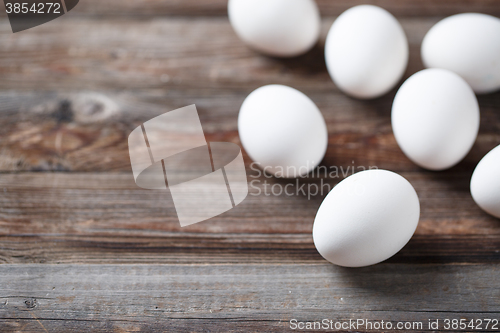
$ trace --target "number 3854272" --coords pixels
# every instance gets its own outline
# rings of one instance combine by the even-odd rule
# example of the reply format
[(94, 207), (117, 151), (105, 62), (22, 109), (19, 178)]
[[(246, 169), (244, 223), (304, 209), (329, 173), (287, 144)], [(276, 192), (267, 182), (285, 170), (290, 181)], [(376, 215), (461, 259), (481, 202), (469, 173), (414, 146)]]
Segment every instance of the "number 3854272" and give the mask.
[(7, 14), (13, 14), (11, 13), (18, 14), (61, 14), (61, 3), (35, 3), (31, 4), (27, 3), (6, 3), (6, 10)]

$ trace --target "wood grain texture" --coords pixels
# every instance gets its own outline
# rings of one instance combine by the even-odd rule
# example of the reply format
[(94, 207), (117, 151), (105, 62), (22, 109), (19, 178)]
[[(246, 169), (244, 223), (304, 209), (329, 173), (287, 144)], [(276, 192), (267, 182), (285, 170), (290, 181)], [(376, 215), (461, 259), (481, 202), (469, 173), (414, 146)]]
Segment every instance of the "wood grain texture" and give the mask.
[[(327, 122), (329, 133), (329, 148), (325, 161), (325, 165), (372, 165), (396, 171), (414, 171), (419, 169), (404, 157), (394, 139), (390, 125), (390, 110), (396, 90), (375, 101), (360, 101), (351, 99), (338, 91), (328, 75), (324, 61), (322, 42), (305, 56), (294, 59), (282, 60), (259, 56), (239, 42), (225, 18), (196, 19), (178, 18), (145, 21), (85, 19), (58, 20), (22, 35), (12, 35), (5, 22), (3, 30), (8, 48), (0, 49), (0, 71), (3, 79), (0, 83), (0, 111), (2, 115), (0, 133), (5, 140), (0, 141), (0, 171), (130, 171), (129, 160), (125, 137), (139, 124), (168, 110), (195, 103), (199, 110), (208, 139), (239, 143), (236, 126), (238, 111), (245, 97), (257, 87), (272, 83), (289, 85), (307, 93), (321, 109)], [(481, 132), (475, 147), (458, 169), (471, 171), (483, 155), (500, 142), (500, 93), (479, 97), (482, 115)], [(423, 68), (420, 59), (419, 46), (426, 32), (438, 19), (402, 19), (411, 47), (411, 61), (405, 77)], [(331, 20), (323, 24), (323, 42)], [(114, 107), (106, 106), (102, 99), (108, 100)]]
[(498, 265), (395, 265), (385, 264), (359, 269), (346, 269), (326, 264), (300, 265), (296, 264), (266, 265), (236, 264), (232, 265), (32, 265), (25, 266), (11, 265), (0, 266), (0, 280), (5, 281), (0, 288), (0, 320), (5, 332), (29, 331), (34, 332), (77, 330), (86, 327), (94, 331), (143, 331), (196, 332), (205, 331), (228, 332), (290, 332), (289, 323), (291, 319), (320, 321), (324, 318), (335, 320), (363, 319), (393, 321), (423, 321), (423, 331), (433, 331), (425, 327), (430, 319), (463, 318), (468, 320), (479, 318), (498, 318), (500, 314), (500, 285)]
[[(237, 131), (237, 114), (243, 100), (252, 89), (243, 92), (224, 90), (204, 96), (202, 92), (196, 97), (196, 91), (184, 92), (169, 90), (164, 93), (152, 92), (99, 93), (99, 98), (106, 98), (117, 104), (117, 112), (109, 112), (93, 94), (90, 98), (86, 93), (35, 93), (13, 92), (0, 93), (1, 124), (0, 133), (3, 139), (0, 143), (0, 170), (6, 172), (18, 171), (127, 172), (131, 170), (126, 139), (132, 130), (145, 121), (170, 110), (193, 103), (197, 106), (208, 141), (224, 141), (240, 143)], [(324, 113), (329, 133), (329, 145), (323, 165), (347, 168), (361, 166), (367, 168), (374, 166), (395, 171), (418, 171), (422, 170), (406, 158), (395, 141), (390, 123), (390, 111), (393, 93), (373, 102), (351, 100), (343, 95), (317, 92), (310, 95)], [(466, 158), (451, 171), (472, 172), (475, 166), (486, 153), (500, 143), (500, 114), (496, 105), (500, 105), (500, 93), (479, 97), (482, 115), (480, 133), (474, 147)], [(81, 98), (88, 100), (83, 107), (73, 104), (72, 100)], [(247, 166), (251, 161), (246, 157)]]
[[(290, 318), (307, 321), (359, 319), (424, 322), (429, 319), (500, 318), (499, 302), (500, 222), (481, 211), (469, 195), (469, 180), (478, 161), (500, 142), (500, 92), (479, 97), (482, 124), (478, 140), (469, 155), (457, 166), (445, 172), (427, 172), (410, 163), (396, 144), (390, 124), (390, 110), (396, 89), (376, 101), (357, 101), (340, 93), (327, 74), (323, 53), (326, 34), (336, 16), (359, 1), (317, 0), (323, 17), (321, 41), (305, 56), (283, 60), (259, 55), (238, 41), (226, 17), (226, 0), (81, 0), (77, 8), (56, 21), (13, 35), (0, 4), (0, 244), (0, 332), (289, 332)], [(249, 156), (244, 155), (249, 181), (253, 181), (248, 198), (236, 208), (206, 222), (180, 228), (169, 191), (149, 191), (138, 188), (133, 181), (127, 145), (128, 134), (140, 124), (167, 111), (196, 103), (207, 140), (240, 143), (237, 130), (237, 115), (244, 98), (257, 87), (272, 83), (286, 84), (307, 93), (322, 111), (328, 126), (329, 146), (322, 167), (335, 167), (338, 172), (334, 177), (313, 176), (295, 181), (264, 177), (251, 168)], [(415, 237), (397, 255), (378, 266), (348, 270), (330, 265), (315, 250), (311, 235), (314, 216), (327, 191), (308, 197), (306, 188), (321, 185), (331, 188), (358, 167), (374, 167), (398, 171), (413, 184), (420, 198), (422, 215)], [(499, 0), (374, 0), (367, 3), (380, 4), (399, 18), (410, 42), (410, 62), (405, 78), (422, 68), (419, 45), (428, 29), (444, 16), (462, 12), (482, 12), (500, 16)], [(268, 195), (274, 186), (304, 186), (306, 194)]]
[[(330, 17), (323, 19), (320, 42), (309, 52), (297, 58), (283, 59), (261, 56), (244, 45), (235, 34), (226, 17), (203, 18), (163, 17), (145, 19), (135, 18), (85, 18), (64, 16), (54, 21), (20, 34), (12, 34), (7, 20), (0, 20), (0, 36), (3, 47), (0, 51), (1, 90), (38, 91), (95, 91), (124, 93), (133, 90), (149, 91), (153, 95), (180, 93), (198, 98), (224, 93), (231, 96), (236, 92), (247, 95), (249, 91), (269, 82), (287, 84), (311, 94), (328, 94), (340, 100), (350, 100), (338, 91), (327, 73), (324, 57), (324, 41), (334, 18)], [(410, 44), (410, 62), (404, 78), (423, 68), (420, 56), (420, 45), (427, 31), (443, 17), (423, 18), (400, 18)]]
[[(237, 38), (226, 17), (202, 18), (152, 18), (148, 19), (132, 18), (76, 18), (64, 16), (48, 25), (43, 25), (22, 35), (12, 35), (7, 20), (2, 20), (0, 31), (6, 37), (4, 41), (6, 48), (0, 50), (0, 69), (3, 79), (0, 83), (0, 89), (58, 90), (81, 89), (93, 90), (156, 89), (160, 90), (181, 89), (185, 93), (195, 90), (210, 94), (222, 90), (245, 91), (270, 82), (289, 84), (306, 91), (338, 93), (326, 70), (323, 47), (327, 32), (334, 19), (328, 17), (323, 21), (321, 42), (305, 56), (291, 59), (280, 59), (261, 56), (248, 48)], [(440, 18), (402, 19), (403, 25), (409, 33), (412, 59), (408, 74), (420, 69), (419, 44), (428, 30)]]
[[(169, 191), (151, 191), (138, 188), (129, 173), (35, 173), (5, 174), (0, 177), (0, 239), (0, 261), (7, 263), (180, 263), (202, 263), (275, 262), (322, 262), (312, 243), (311, 230), (316, 211), (327, 192), (308, 195), (272, 195), (271, 185), (278, 184), (282, 186), (289, 184), (296, 189), (303, 185), (306, 193), (309, 185), (322, 184), (332, 187), (342, 179), (302, 179), (298, 186), (294, 180), (277, 180), (260, 177), (255, 172), (248, 175), (252, 184), (249, 197), (236, 208), (210, 221), (180, 228)], [(500, 222), (484, 213), (475, 205), (468, 191), (468, 174), (451, 172), (437, 176), (433, 173), (405, 172), (403, 176), (413, 184), (421, 200), (422, 213), (420, 223), (413, 240), (390, 262), (478, 262), (491, 263), (500, 261)]]

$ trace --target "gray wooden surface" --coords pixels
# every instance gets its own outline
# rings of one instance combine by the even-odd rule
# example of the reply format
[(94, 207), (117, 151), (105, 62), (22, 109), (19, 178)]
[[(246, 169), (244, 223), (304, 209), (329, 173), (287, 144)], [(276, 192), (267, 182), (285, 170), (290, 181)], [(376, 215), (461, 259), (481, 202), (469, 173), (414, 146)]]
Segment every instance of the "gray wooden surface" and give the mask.
[(346, 320), (353, 319), (382, 320), (410, 320), (422, 322), (424, 328), (430, 320), (450, 318), (498, 318), (500, 289), (498, 265), (436, 265), (388, 264), (353, 270), (322, 264), (257, 264), (239, 263), (230, 265), (216, 264), (192, 265), (39, 265), (31, 266), (9, 265), (0, 274), (11, 294), (0, 299), (2, 317), (20, 319), (16, 321), (4, 319), (0, 322), (12, 331), (36, 332), (73, 330), (187, 332), (213, 331), (218, 332), (238, 331), (245, 332), (288, 332), (290, 318), (307, 321), (327, 319)]
[[(356, 101), (340, 93), (329, 78), (323, 58), (323, 40), (336, 15), (358, 2), (318, 0), (323, 16), (322, 40), (311, 52), (299, 58), (283, 60), (260, 56), (244, 46), (234, 34), (225, 15), (226, 0), (188, 0), (82, 0), (78, 7), (58, 20), (22, 33), (12, 34), (4, 13), (0, 18), (0, 332), (118, 332), (141, 331), (164, 332), (288, 332), (291, 318), (307, 321), (359, 319), (426, 322), (430, 319), (500, 319), (500, 221), (483, 213), (470, 198), (469, 183), (473, 169), (483, 155), (500, 143), (500, 92), (479, 97), (482, 117), (480, 134), (472, 152), (457, 166), (445, 172), (427, 172), (410, 163), (397, 146), (390, 125), (390, 108), (396, 90), (375, 101)], [(235, 209), (209, 221), (180, 229), (169, 192), (141, 190), (132, 179), (126, 136), (141, 123), (167, 111), (196, 103), (208, 141), (238, 142), (237, 114), (243, 100), (253, 89), (272, 82), (293, 86), (309, 95), (325, 115), (329, 133), (329, 145), (323, 166), (374, 166), (399, 172), (413, 184), (421, 199), (422, 217), (414, 238), (400, 253), (382, 264), (362, 269), (346, 269), (330, 265), (315, 251), (311, 235), (313, 219), (324, 195), (291, 197), (256, 195), (262, 185), (252, 188), (249, 197)], [(406, 77), (423, 68), (418, 48), (427, 30), (443, 16), (465, 11), (485, 12), (500, 16), (500, 0), (471, 1), (388, 0), (371, 2), (385, 7), (399, 18), (410, 40), (411, 58)], [(319, 184), (320, 178), (301, 179), (301, 184)], [(249, 158), (244, 155), (249, 177), (254, 177)], [(258, 180), (284, 184), (288, 181), (262, 178)], [(341, 177), (323, 180), (333, 187)]]

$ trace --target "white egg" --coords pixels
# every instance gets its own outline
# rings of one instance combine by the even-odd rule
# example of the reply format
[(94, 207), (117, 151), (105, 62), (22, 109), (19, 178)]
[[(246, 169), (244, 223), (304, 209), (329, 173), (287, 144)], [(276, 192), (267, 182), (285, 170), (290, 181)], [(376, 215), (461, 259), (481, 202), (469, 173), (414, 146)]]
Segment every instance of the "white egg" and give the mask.
[(415, 231), (418, 224), (420, 213), (420, 203), (416, 192), (410, 183), (400, 175), (386, 170), (369, 170), (354, 174), (341, 182), (329, 193), (321, 205), (316, 216), (313, 227), (313, 235), (314, 243), (319, 253), (327, 260), (337, 265), (349, 267), (358, 267), (372, 265), (388, 259), (404, 247), (411, 238)]
[(347, 94), (356, 98), (367, 99), (379, 97), (390, 91), (401, 79), (408, 65), (409, 49), (407, 38), (401, 26), (394, 16), (382, 8), (371, 5), (360, 5), (349, 9), (343, 13), (336, 19), (331, 28), (326, 41), (325, 50), (326, 63), (331, 77), (339, 89)]
[(452, 167), (462, 160), (470, 150), (474, 143), (478, 134), (480, 115), (478, 103), (475, 94), (467, 83), (455, 73), (442, 69), (427, 69), (416, 73), (406, 80), (397, 93), (395, 97), (392, 109), (392, 126), (397, 143), (408, 158), (421, 167), (432, 170), (442, 170)]
[(301, 55), (311, 49), (318, 40), (320, 32), (320, 15), (316, 3), (312, 0), (229, 0), (228, 11), (230, 22), (237, 35), (248, 45), (258, 51), (272, 56), (289, 57)]
[(327, 129), (324, 119), (319, 109), (306, 95), (295, 89), (281, 85), (268, 85), (253, 91), (245, 100), (240, 110), (238, 121), (238, 127), (241, 143), (252, 160), (267, 172), (276, 176), (288, 178), (305, 175), (315, 168), (322, 160), (326, 152), (328, 140)]
[(445, 18), (432, 27), (423, 40), (421, 52), (423, 61), (427, 68), (441, 68), (450, 70), (458, 74), (467, 81), (476, 93), (488, 93), (500, 89), (500, 19), (489, 15), (474, 13), (463, 13)]
[(476, 203), (486, 212), (500, 219), (500, 146), (498, 146), (490, 151), (478, 164), (473, 174), (471, 181), (471, 193)]

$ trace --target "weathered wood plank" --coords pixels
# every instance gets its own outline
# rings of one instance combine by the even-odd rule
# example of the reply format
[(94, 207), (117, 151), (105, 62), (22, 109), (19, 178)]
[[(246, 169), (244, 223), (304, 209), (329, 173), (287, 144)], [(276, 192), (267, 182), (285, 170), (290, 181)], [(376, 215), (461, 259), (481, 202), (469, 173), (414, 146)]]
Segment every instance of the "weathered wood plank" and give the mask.
[[(238, 264), (243, 262), (249, 264), (274, 265), (281, 264), (310, 265), (327, 263), (314, 248), (311, 236), (306, 234), (260, 234), (254, 233), (248, 234), (194, 234), (178, 232), (157, 236), (97, 236), (87, 235), (75, 236), (71, 235), (61, 236), (44, 235), (22, 236), (0, 236), (0, 264), (7, 264), (211, 264)], [(425, 235), (417, 234), (400, 252), (385, 262), (393, 264), (423, 263), (428, 264), (471, 263), (500, 264), (500, 240), (498, 235)]]
[[(33, 173), (5, 174), (0, 176), (0, 261), (6, 263), (81, 263), (85, 262), (132, 263), (148, 262), (152, 263), (205, 262), (234, 263), (240, 260), (255, 262), (322, 262), (314, 247), (311, 236), (312, 225), (316, 211), (327, 191), (308, 197), (302, 194), (290, 196), (283, 194), (274, 196), (269, 189), (271, 184), (296, 184), (294, 180), (281, 180), (269, 179), (250, 174), (249, 179), (259, 181), (251, 186), (248, 198), (236, 208), (211, 220), (181, 229), (169, 192), (142, 190), (134, 184), (131, 174), (125, 173)], [(450, 172), (437, 175), (433, 173), (408, 172), (403, 174), (415, 187), (421, 199), (422, 215), (414, 240), (390, 262), (478, 262), (491, 263), (500, 261), (500, 234), (499, 221), (482, 212), (469, 195), (467, 174)], [(308, 184), (318, 184), (318, 179), (302, 180), (306, 193)], [(323, 183), (333, 187), (340, 179), (325, 179)]]
[[(312, 265), (275, 265), (271, 266), (237, 264), (233, 265), (29, 265), (0, 265), (0, 319), (5, 331), (37, 331), (87, 330), (91, 327), (96, 331), (141, 331), (163, 330), (178, 332), (204, 331), (231, 332), (289, 332), (289, 321), (293, 318), (304, 321), (363, 319), (393, 321), (423, 321), (425, 326), (429, 319), (461, 319), (498, 318), (500, 314), (500, 285), (498, 265), (396, 265), (386, 264), (360, 269), (346, 269), (326, 264)], [(432, 331), (425, 327), (420, 331)]]
[[(1, 90), (54, 90), (63, 91), (71, 89), (98, 90), (149, 89), (197, 89), (209, 94), (220, 89), (243, 90), (253, 89), (261, 85), (272, 83), (288, 84), (307, 92), (325, 93), (339, 95), (326, 70), (323, 48), (325, 38), (334, 18), (323, 19), (321, 39), (318, 46), (302, 57), (290, 59), (279, 59), (262, 56), (252, 51), (241, 42), (233, 31), (227, 18), (198, 18), (104, 19), (64, 17), (20, 34), (13, 34), (6, 20), (0, 21), (0, 41), (4, 47), (0, 48), (0, 72), (3, 78), (0, 84)], [(408, 36), (411, 49), (411, 60), (407, 76), (422, 68), (420, 57), (420, 44), (425, 34), (440, 18), (403, 18), (401, 22)]]
[[(238, 110), (247, 93), (218, 92), (210, 96), (195, 96), (193, 92), (168, 91), (164, 94), (153, 92), (97, 95), (106, 98), (117, 104), (115, 111), (111, 111), (98, 100), (80, 93), (41, 94), (9, 92), (0, 93), (0, 157), (0, 171), (77, 171), (94, 172), (110, 171), (131, 172), (128, 152), (127, 137), (136, 126), (164, 112), (195, 103), (198, 107), (202, 123), (208, 140), (240, 143), (237, 131)], [(351, 100), (344, 96), (330, 96), (321, 93), (310, 95), (324, 113), (329, 133), (329, 145), (323, 165), (330, 167), (366, 167), (374, 166), (395, 171), (417, 171), (422, 170), (405, 157), (395, 141), (390, 123), (390, 110), (392, 102), (392, 95), (369, 103)], [(470, 173), (485, 154), (500, 143), (500, 114), (497, 109), (500, 104), (500, 93), (480, 98), (482, 116), (480, 135), (472, 151), (454, 170)], [(89, 99), (83, 107), (70, 101), (80, 98)], [(251, 161), (246, 157), (247, 166)]]
[[(167, 233), (181, 231), (189, 232), (258, 233), (296, 233), (309, 234), (316, 211), (328, 190), (307, 196), (307, 185), (316, 183), (307, 179), (298, 185), (304, 184), (305, 195), (289, 189), (292, 195), (272, 195), (269, 184), (296, 185), (296, 180), (278, 180), (271, 178), (254, 178), (254, 173), (249, 176), (249, 180), (258, 180), (250, 185), (250, 194), (242, 204), (211, 221), (183, 228), (179, 227), (174, 207), (168, 190), (146, 190), (136, 187), (131, 174), (111, 173), (83, 173), (79, 174), (63, 173), (23, 174), (1, 174), (0, 179), (0, 189), (1, 235), (30, 235), (41, 234), (62, 235), (79, 234), (83, 231), (96, 236), (120, 235), (125, 236), (141, 232), (145, 235), (162, 236), (161, 232)], [(479, 209), (470, 196), (468, 183), (463, 174), (450, 172), (438, 174), (414, 172), (401, 174), (413, 184), (421, 200), (421, 223), (416, 233), (424, 235), (451, 234), (499, 235), (499, 220), (490, 217)], [(338, 178), (323, 181), (332, 187), (342, 179)]]
[[(247, 49), (233, 34), (226, 18), (204, 19), (194, 20), (186, 19), (165, 19), (141, 21), (74, 19), (69, 26), (57, 21), (22, 34), (11, 34), (5, 21), (0, 36), (7, 46), (0, 49), (0, 69), (3, 79), (0, 83), (0, 134), (3, 139), (0, 143), (0, 171), (130, 171), (126, 139), (131, 130), (142, 122), (166, 111), (191, 104), (197, 104), (208, 139), (239, 142), (236, 125), (238, 110), (246, 95), (259, 86), (276, 82), (293, 86), (308, 93), (321, 109), (327, 121), (330, 140), (325, 165), (348, 166), (354, 161), (357, 165), (376, 166), (397, 171), (415, 171), (419, 169), (405, 157), (397, 146), (390, 127), (390, 109), (395, 91), (382, 98), (369, 102), (353, 100), (337, 91), (326, 71), (321, 45), (304, 57), (288, 60), (280, 60), (260, 56)], [(482, 156), (500, 142), (500, 93), (480, 97), (482, 115), (481, 132), (476, 146), (458, 169), (470, 172)], [(408, 33), (412, 51), (412, 58), (407, 75), (421, 68), (419, 45), (426, 31), (437, 19), (412, 19), (402, 21)], [(113, 107), (103, 105), (102, 98), (107, 99)], [(324, 36), (331, 21), (324, 24)]]

